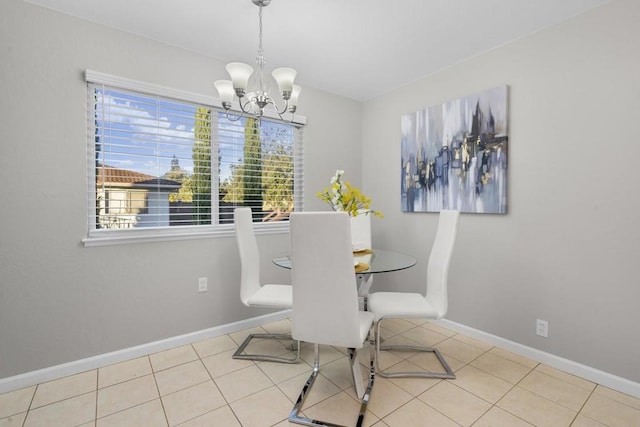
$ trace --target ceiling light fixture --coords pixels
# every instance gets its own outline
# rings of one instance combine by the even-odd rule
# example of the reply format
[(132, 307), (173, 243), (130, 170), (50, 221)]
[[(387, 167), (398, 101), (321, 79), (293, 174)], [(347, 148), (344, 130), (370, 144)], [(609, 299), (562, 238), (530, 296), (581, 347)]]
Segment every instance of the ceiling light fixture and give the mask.
[[(281, 110), (269, 93), (269, 84), (265, 81), (264, 68), (266, 63), (263, 51), (263, 35), (262, 14), (263, 8), (269, 5), (272, 0), (251, 0), (259, 9), (259, 42), (256, 62), (258, 69), (256, 74), (250, 65), (238, 62), (233, 62), (226, 65), (226, 69), (232, 80), (219, 80), (214, 82), (228, 119), (234, 121), (239, 119), (245, 114), (249, 114), (259, 118), (263, 116), (265, 107), (270, 103), (282, 120), (284, 114), (289, 112), (291, 116), (289, 121), (293, 121), (293, 115), (296, 111), (298, 96), (301, 90), (300, 86), (294, 85), (293, 83), (297, 73), (294, 69), (286, 67), (274, 69), (272, 75), (278, 86), (281, 96), (284, 101), (284, 105)], [(233, 118), (228, 114), (235, 96), (237, 96), (242, 114)]]

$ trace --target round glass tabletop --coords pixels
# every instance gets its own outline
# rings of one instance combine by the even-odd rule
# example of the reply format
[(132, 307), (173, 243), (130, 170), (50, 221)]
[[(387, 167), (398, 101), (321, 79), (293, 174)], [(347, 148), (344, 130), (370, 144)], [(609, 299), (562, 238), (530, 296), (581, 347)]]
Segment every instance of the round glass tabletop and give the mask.
[[(390, 272), (406, 269), (415, 265), (417, 261), (414, 257), (395, 251), (379, 249), (372, 249), (374, 250), (358, 253), (354, 253), (354, 262), (366, 264), (370, 267), (357, 273), (361, 274), (370, 274)], [(291, 269), (291, 262), (289, 256), (273, 258), (273, 263), (281, 267)]]

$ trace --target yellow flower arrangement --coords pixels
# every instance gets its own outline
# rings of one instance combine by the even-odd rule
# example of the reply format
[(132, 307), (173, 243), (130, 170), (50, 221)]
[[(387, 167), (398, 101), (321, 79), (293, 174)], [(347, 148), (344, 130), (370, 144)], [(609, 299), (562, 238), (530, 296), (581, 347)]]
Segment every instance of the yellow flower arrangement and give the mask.
[(378, 217), (383, 218), (383, 214), (379, 211), (370, 210), (371, 199), (367, 198), (359, 189), (351, 186), (349, 182), (342, 182), (342, 176), (345, 171), (337, 170), (335, 175), (331, 179), (331, 186), (316, 194), (317, 197), (329, 204), (334, 211), (340, 211), (347, 212), (350, 216), (354, 217), (361, 213), (368, 214), (370, 213)]

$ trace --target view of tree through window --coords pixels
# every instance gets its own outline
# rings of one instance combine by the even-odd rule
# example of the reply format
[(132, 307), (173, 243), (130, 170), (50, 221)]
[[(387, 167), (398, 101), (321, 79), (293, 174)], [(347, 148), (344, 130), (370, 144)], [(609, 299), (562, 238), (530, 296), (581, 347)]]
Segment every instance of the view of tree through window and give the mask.
[(154, 227), (212, 225), (232, 222), (234, 207), (243, 206), (252, 207), (255, 222), (286, 220), (294, 207), (294, 156), (295, 126), (267, 119), (244, 118), (236, 121), (228, 120), (223, 112), (210, 106), (200, 105), (90, 84), (95, 146), (94, 204), (90, 211), (90, 221), (95, 229), (118, 229)]

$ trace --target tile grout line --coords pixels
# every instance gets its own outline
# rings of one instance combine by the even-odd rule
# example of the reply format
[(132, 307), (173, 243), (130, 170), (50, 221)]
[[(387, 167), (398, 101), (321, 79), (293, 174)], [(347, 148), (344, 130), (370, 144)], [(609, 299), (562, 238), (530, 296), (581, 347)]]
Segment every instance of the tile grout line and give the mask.
[[(229, 408), (229, 409), (240, 426), (243, 426), (238, 416), (231, 405), (227, 398), (219, 387), (217, 383), (213, 377), (212, 374), (207, 367), (199, 353), (198, 353), (196, 349), (196, 353), (208, 374), (213, 384), (220, 394), (225, 403), (225, 405), (221, 407), (208, 412), (207, 413), (213, 412), (213, 411), (221, 408), (225, 406)], [(227, 335), (231, 341), (235, 343), (235, 340), (228, 333)], [(236, 346), (240, 345), (236, 343)], [(252, 361), (255, 366), (255, 362)], [(238, 372), (237, 371), (232, 372)]]
[[(496, 405), (505, 397), (505, 396), (515, 389), (518, 384), (536, 368), (531, 368), (525, 367), (529, 369), (528, 373), (515, 383), (512, 383), (500, 377), (473, 365), (471, 363), (498, 347), (493, 346), (467, 363), (461, 368), (459, 370), (467, 366), (477, 369), (486, 374), (510, 384), (512, 385), (508, 390), (497, 399), (495, 403), (488, 401), (482, 397), (452, 382), (453, 385), (470, 394), (492, 405), (477, 419), (473, 422), (472, 426), (475, 424), (494, 407), (504, 411), (517, 418), (529, 424), (531, 424), (526, 420)], [(471, 346), (473, 345), (458, 340), (458, 341)], [(495, 355), (497, 357), (501, 357), (496, 355)], [(502, 359), (509, 360), (504, 358)]]
[(100, 368), (96, 369), (96, 392), (95, 401), (94, 422), (94, 427), (97, 426), (98, 414), (98, 403), (99, 383), (99, 373), (100, 375), (99, 369)]
[[(535, 371), (537, 373), (544, 376), (563, 383), (574, 387), (580, 389), (587, 391), (587, 389), (580, 387), (569, 382), (563, 380), (552, 375), (549, 375), (543, 372), (534, 369), (519, 381), (519, 383)], [(568, 409), (572, 411), (576, 410), (556, 401), (552, 400), (547, 397), (542, 395), (537, 392), (528, 389), (524, 387), (520, 387), (523, 389), (539, 397), (547, 400), (563, 408)], [(590, 392), (589, 390), (589, 395), (581, 405), (581, 406), (577, 413), (576, 417), (582, 410), (587, 401), (591, 398), (597, 386), (594, 382), (595, 386)], [(536, 367), (543, 365), (544, 364), (540, 363)]]
[(168, 426), (170, 425), (168, 419), (168, 418), (162, 397), (159, 388), (156, 376), (156, 373), (153, 368), (153, 364), (151, 362), (150, 354), (146, 356), (148, 362), (151, 369), (151, 374), (153, 375), (154, 383), (156, 387), (156, 390), (158, 394), (158, 399), (160, 403), (163, 412), (164, 418)]
[[(597, 383), (596, 386), (591, 391), (588, 396), (583, 403), (573, 419), (572, 420), (570, 424), (571, 427), (574, 423), (575, 423), (577, 419), (581, 414), (588, 401), (589, 401), (595, 392), (597, 388)], [(589, 417), (584, 416), (586, 415), (582, 415), (589, 419), (592, 419)], [(596, 421), (598, 420), (593, 420)]]
[(28, 406), (25, 415), (25, 417), (22, 423), (22, 427), (25, 427), (30, 410), (31, 412), (31, 407), (35, 398), (35, 396), (39, 386), (39, 384), (36, 384), (34, 391), (32, 395)]
[[(479, 416), (471, 425), (472, 426), (475, 424), (483, 417), (493, 408), (496, 407), (497, 402), (498, 402), (515, 387), (515, 384), (499, 398), (498, 398), (496, 402), (490, 402), (485, 399), (466, 389), (452, 382), (452, 386), (453, 385), (470, 394), (490, 404), (490, 407)], [(481, 349), (463, 341), (457, 340), (457, 341), (479, 349), (485, 351), (476, 357), (471, 360), (462, 367), (470, 366), (481, 371), (482, 372), (504, 381), (508, 383), (509, 382), (499, 377), (474, 366), (470, 364), (476, 360), (488, 353), (496, 346), (493, 346), (486, 350)], [(455, 335), (449, 338), (455, 339), (454, 337), (459, 334), (455, 334)]]
[[(581, 415), (582, 410), (591, 396), (595, 392), (595, 388), (590, 392), (589, 396), (582, 405), (580, 409), (577, 411), (562, 404), (552, 400), (533, 391), (527, 389), (523, 387), (520, 387), (521, 389), (533, 394), (540, 398), (576, 413), (571, 422), (569, 426), (573, 425), (578, 416)], [(535, 371), (539, 373), (563, 382), (567, 384), (572, 385), (571, 383), (561, 380), (550, 375), (545, 374), (536, 370), (536, 368), (542, 365), (542, 363), (538, 363), (535, 367), (531, 369), (529, 373), (519, 380), (510, 391), (516, 387), (526, 378), (533, 372)], [(530, 424), (531, 424), (528, 420), (524, 419), (513, 413), (503, 408), (497, 407), (508, 413)], [(505, 393), (505, 394), (500, 400), (505, 396), (509, 393)], [(579, 389), (581, 387), (575, 386)], [(592, 418), (586, 417), (590, 419)]]
[[(496, 404), (502, 400), (503, 400), (505, 396), (519, 386), (519, 384), (537, 368), (540, 364), (541, 363), (537, 363), (535, 367), (531, 368), (530, 368), (529, 372), (517, 381), (510, 390), (501, 397), (496, 403)], [(517, 415), (503, 408), (499, 407), (498, 408), (530, 424), (527, 420), (525, 420)], [(527, 390), (522, 387), (520, 387), (524, 390)]]

